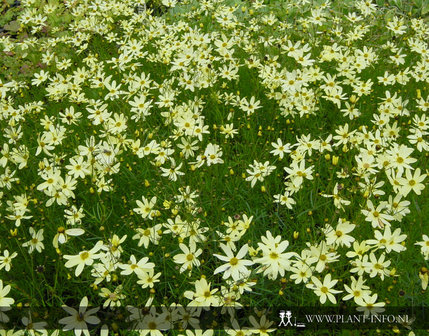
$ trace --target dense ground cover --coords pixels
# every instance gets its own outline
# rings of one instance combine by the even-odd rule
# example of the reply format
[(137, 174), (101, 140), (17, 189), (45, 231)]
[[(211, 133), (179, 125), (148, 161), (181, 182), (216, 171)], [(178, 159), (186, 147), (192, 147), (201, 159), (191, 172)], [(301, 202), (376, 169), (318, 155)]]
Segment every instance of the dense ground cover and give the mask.
[[(140, 334), (159, 335), (158, 329), (174, 329), (174, 334), (224, 333), (235, 335), (274, 333), (279, 323), (277, 310), (292, 307), (346, 307), (369, 317), (391, 307), (427, 307), (429, 242), (427, 217), (429, 213), (427, 182), (429, 107), (428, 6), (424, 1), (411, 4), (361, 1), (334, 3), (302, 0), (278, 1), (178, 1), (78, 0), (65, 2), (26, 0), (5, 12), (5, 32), (0, 38), (1, 61), (0, 88), (0, 122), (2, 129), (0, 164), (0, 303), (5, 311), (1, 318), (11, 329), (7, 335), (47, 332), (55, 311), (73, 316), (59, 321), (58, 328), (88, 333), (84, 325), (105, 333), (133, 323)], [(250, 314), (225, 326), (216, 322), (203, 330), (194, 330), (200, 312), (222, 313), (212, 307), (242, 307)], [(133, 311), (129, 321), (119, 315), (105, 320), (82, 314), (89, 305), (96, 307), (156, 307), (158, 311), (144, 311), (140, 317)], [(381, 334), (423, 334), (412, 326), (386, 323)], [(277, 311), (266, 320), (259, 312), (269, 307)], [(194, 307), (188, 318), (183, 307)], [(26, 316), (17, 320), (17, 310)]]

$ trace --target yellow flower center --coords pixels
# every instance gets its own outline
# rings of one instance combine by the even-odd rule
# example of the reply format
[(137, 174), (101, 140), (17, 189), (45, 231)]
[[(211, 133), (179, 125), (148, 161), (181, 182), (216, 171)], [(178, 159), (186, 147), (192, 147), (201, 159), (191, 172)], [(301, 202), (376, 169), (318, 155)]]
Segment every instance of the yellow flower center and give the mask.
[(187, 261), (192, 261), (194, 257), (193, 254), (188, 254), (186, 257)]
[(374, 266), (375, 269), (383, 270), (384, 269), (383, 265), (382, 265), (378, 263), (377, 262)]
[(230, 264), (234, 266), (235, 265), (237, 265), (239, 260), (235, 257), (234, 257), (230, 259)]
[(80, 258), (83, 260), (85, 260), (89, 258), (89, 253), (86, 251), (85, 251), (81, 253)]
[(276, 259), (280, 256), (275, 252), (271, 252), (270, 254), (270, 258), (272, 259)]

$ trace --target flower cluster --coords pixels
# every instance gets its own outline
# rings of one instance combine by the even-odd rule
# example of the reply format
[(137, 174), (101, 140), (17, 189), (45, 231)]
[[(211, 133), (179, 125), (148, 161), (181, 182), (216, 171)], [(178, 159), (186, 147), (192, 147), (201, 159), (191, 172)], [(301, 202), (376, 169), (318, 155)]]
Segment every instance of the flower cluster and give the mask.
[[(327, 0), (316, 5), (306, 0), (273, 1), (163, 0), (155, 11), (144, 1), (118, 0), (66, 0), (62, 3), (27, 0), (21, 2), (19, 38), (0, 35), (0, 59), (14, 57), (23, 67), (18, 75), (0, 77), (0, 207), (3, 230), (0, 255), (0, 301), (6, 306), (50, 302), (63, 306), (70, 296), (81, 298), (80, 308), (63, 307), (71, 316), (60, 320), (65, 329), (88, 335), (87, 324), (100, 324), (96, 308), (87, 309), (88, 302), (112, 309), (129, 305), (143, 306), (149, 311), (142, 319), (131, 309), (131, 319), (144, 334), (160, 335), (167, 323), (183, 317), (181, 327), (197, 325), (195, 316), (188, 315), (182, 308), (203, 309), (292, 304), (338, 304), (340, 300), (366, 314), (377, 314), (390, 304), (400, 306), (424, 303), (429, 277), (428, 201), (427, 183), (429, 148), (429, 26), (425, 20), (380, 7), (370, 0), (353, 0), (349, 7)], [(263, 335), (274, 330), (271, 320), (249, 317), (252, 331)], [(150, 313), (154, 306), (176, 308), (174, 315)], [(30, 273), (34, 283), (29, 285), (11, 274)], [(411, 295), (396, 295), (399, 285)], [(234, 321), (235, 334), (245, 335)], [(35, 325), (29, 316), (24, 325)]]

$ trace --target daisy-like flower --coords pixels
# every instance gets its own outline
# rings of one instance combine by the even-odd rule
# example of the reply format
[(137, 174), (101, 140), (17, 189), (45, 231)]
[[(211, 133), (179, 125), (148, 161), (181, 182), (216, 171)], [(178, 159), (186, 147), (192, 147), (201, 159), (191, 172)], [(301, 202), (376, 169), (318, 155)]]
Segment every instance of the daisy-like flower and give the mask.
[(230, 247), (224, 244), (220, 244), (220, 246), (226, 255), (225, 256), (214, 254), (217, 258), (225, 262), (225, 264), (217, 268), (214, 272), (214, 274), (223, 273), (223, 279), (227, 279), (231, 276), (234, 281), (237, 281), (243, 277), (243, 275), (247, 274), (248, 270), (246, 266), (250, 266), (254, 264), (251, 260), (243, 260), (244, 256), (248, 253), (248, 249), (249, 249), (247, 244), (243, 245), (235, 257), (234, 254)]
[(40, 254), (44, 248), (44, 245), (42, 241), (44, 240), (44, 236), (43, 235), (44, 229), (41, 229), (36, 233), (35, 229), (31, 227), (30, 226), (29, 231), (32, 236), (31, 240), (28, 241), (22, 244), (23, 247), (28, 247), (29, 249), (29, 253), (31, 253), (35, 250), (37, 250)]
[(246, 98), (243, 98), (240, 103), (240, 107), (243, 111), (247, 113), (247, 115), (250, 115), (254, 113), (256, 109), (262, 108), (261, 104), (260, 106), (260, 100), (256, 101), (255, 97), (252, 96), (248, 102)]
[(160, 313), (162, 314), (157, 313), (155, 309), (151, 309), (149, 313), (143, 316), (139, 316), (135, 318), (136, 324), (134, 329), (139, 330), (139, 336), (144, 336), (148, 335), (153, 336), (162, 336), (164, 335), (161, 330), (165, 331), (171, 328), (171, 323), (166, 320), (167, 312)]
[(7, 297), (7, 296), (11, 289), (11, 285), (3, 286), (3, 282), (4, 281), (0, 280), (0, 307), (4, 308), (5, 307), (9, 307), (16, 301), (12, 298)]
[(387, 253), (390, 253), (392, 250), (399, 253), (400, 252), (406, 250), (406, 247), (401, 244), (407, 237), (407, 235), (401, 233), (401, 228), (396, 228), (392, 235), (390, 227), (386, 226), (383, 234), (377, 229), (374, 234), (375, 239), (366, 241), (368, 245), (374, 245), (380, 249), (385, 249)]
[(313, 273), (311, 269), (308, 265), (303, 264), (298, 266), (301, 266), (299, 267), (291, 267), (290, 271), (293, 273), (290, 275), (290, 279), (294, 280), (296, 285), (302, 282), (306, 284), (311, 277)]
[(139, 240), (138, 245), (139, 247), (143, 245), (147, 249), (150, 243), (157, 245), (161, 237), (162, 232), (161, 227), (162, 229), (162, 224), (157, 224), (152, 227), (144, 229), (142, 228), (137, 228), (136, 231), (137, 233), (131, 238), (133, 239), (137, 239)]
[(61, 176), (61, 172), (57, 169), (50, 171), (47, 173), (42, 175), (42, 177), (45, 181), (42, 183), (38, 185), (37, 189), (41, 191), (46, 189), (49, 192), (55, 191), (56, 186), (60, 180)]
[(402, 35), (406, 33), (407, 27), (405, 24), (403, 19), (396, 16), (394, 16), (393, 19), (388, 21), (386, 27), (386, 28), (390, 30), (397, 35)]
[(349, 131), (349, 126), (347, 123), (343, 126), (338, 126), (340, 127), (336, 130), (334, 131), (338, 134), (332, 138), (335, 140), (337, 140), (337, 142), (335, 144), (335, 146), (346, 145), (349, 141), (350, 139), (356, 131)]
[(364, 255), (362, 256), (364, 257), (360, 256), (356, 259), (351, 261), (350, 264), (354, 267), (349, 271), (352, 273), (356, 273), (360, 276), (364, 274), (367, 269), (366, 263), (368, 263), (368, 255)]
[(339, 192), (340, 189), (338, 183), (336, 183), (336, 185), (334, 187), (333, 193), (332, 195), (328, 194), (321, 194), (321, 196), (326, 197), (333, 198), (334, 204), (334, 206), (338, 209), (344, 210), (343, 204), (344, 205), (348, 206), (351, 202), (347, 200), (340, 197)]
[(182, 166), (183, 164), (181, 163), (178, 165), (177, 166), (174, 159), (171, 159), (171, 166), (170, 168), (166, 168), (160, 167), (163, 173), (162, 172), (162, 176), (166, 177), (170, 180), (172, 181), (176, 181), (178, 176), (181, 176), (186, 174), (184, 173), (179, 170)]
[(103, 308), (112, 307), (120, 307), (121, 305), (121, 300), (125, 298), (125, 296), (122, 292), (122, 285), (119, 285), (113, 292), (111, 291), (107, 288), (101, 288), (101, 292), (99, 295), (104, 298), (107, 300), (103, 303)]
[(391, 157), (391, 166), (398, 170), (398, 174), (402, 175), (404, 169), (412, 169), (411, 164), (416, 162), (417, 160), (416, 159), (411, 157), (411, 154), (414, 150), (411, 148), (406, 147), (405, 145), (400, 145), (402, 146), (395, 145), (392, 149), (387, 152)]
[(185, 291), (184, 295), (187, 299), (192, 300), (189, 304), (189, 306), (198, 307), (202, 307), (219, 306), (221, 300), (215, 294), (218, 290), (217, 288), (213, 289), (210, 289), (210, 283), (208, 283), (204, 277), (199, 280), (195, 281), (195, 292), (191, 291)]
[(64, 255), (64, 258), (68, 260), (65, 265), (65, 267), (69, 268), (77, 266), (75, 272), (75, 277), (79, 276), (82, 272), (85, 265), (89, 266), (93, 264), (94, 260), (100, 258), (100, 254), (97, 253), (103, 245), (103, 241), (98, 241), (92, 249), (88, 251), (83, 251), (76, 255)]
[(252, 334), (253, 333), (252, 330), (247, 330), (249, 329), (245, 327), (241, 327), (236, 319), (232, 319), (231, 322), (231, 326), (229, 326), (229, 329), (225, 330), (225, 333), (230, 336), (248, 336)]
[(365, 240), (361, 242), (360, 243), (356, 241), (353, 244), (353, 250), (348, 251), (345, 255), (349, 258), (353, 258), (357, 257), (361, 259), (362, 257), (371, 247), (367, 245), (366, 241)]
[(406, 169), (405, 172), (405, 177), (398, 178), (401, 185), (400, 192), (404, 197), (406, 197), (410, 191), (414, 191), (417, 195), (420, 195), (422, 190), (425, 188), (424, 184), (422, 183), (424, 180), (426, 176), (426, 174), (421, 174), (421, 169), (417, 168), (413, 175), (410, 169)]
[(185, 159), (187, 159), (194, 156), (194, 151), (198, 149), (198, 145), (197, 147), (198, 141), (196, 140), (192, 141), (183, 137), (181, 139), (181, 143), (176, 145), (178, 146), (177, 147), (181, 149), (181, 153), (183, 153)]
[(159, 277), (161, 276), (161, 272), (159, 272), (155, 274), (153, 268), (152, 268), (147, 272), (142, 272), (138, 274), (139, 280), (136, 282), (141, 285), (143, 289), (146, 288), (153, 288), (155, 283), (160, 282)]
[(287, 191), (286, 191), (282, 194), (280, 194), (274, 195), (274, 202), (279, 204), (284, 205), (289, 209), (292, 209), (293, 205), (297, 203), (296, 202), (291, 196), (290, 198), (290, 193)]
[(277, 140), (277, 142), (272, 142), (271, 145), (275, 148), (270, 153), (276, 156), (279, 156), (280, 159), (283, 159), (285, 153), (290, 153), (291, 151), (290, 147), (291, 147), (289, 143), (285, 144), (284, 145), (282, 141), (279, 137)]
[(397, 194), (394, 198), (390, 194), (388, 201), (386, 205), (394, 219), (400, 222), (404, 216), (405, 216), (411, 212), (410, 207), (409, 209), (410, 202), (406, 200), (400, 200), (402, 199), (402, 195), (401, 194)]
[(206, 157), (207, 166), (209, 166), (213, 164), (221, 164), (224, 162), (221, 158), (221, 157), (223, 153), (219, 145), (215, 144), (209, 143), (206, 148), (204, 154), (205, 159)]
[(390, 259), (385, 261), (385, 254), (383, 253), (377, 261), (377, 259), (374, 253), (370, 253), (369, 260), (370, 258), (370, 260), (363, 263), (365, 270), (369, 275), (372, 278), (378, 275), (380, 276), (382, 280), (384, 280), (384, 276), (388, 276), (390, 272), (387, 268), (391, 263)]
[(66, 306), (62, 306), (64, 310), (72, 316), (65, 317), (59, 320), (59, 323), (65, 324), (63, 331), (67, 331), (74, 330), (74, 335), (79, 336), (83, 333), (86, 336), (90, 336), (87, 323), (96, 325), (96, 324), (100, 323), (100, 319), (94, 315), (100, 308), (93, 308), (87, 311), (88, 304), (88, 300), (86, 296), (82, 298), (82, 299), (79, 305), (79, 310)]
[(201, 248), (197, 250), (196, 245), (194, 242), (192, 245), (191, 243), (189, 248), (184, 244), (179, 244), (179, 246), (183, 253), (175, 255), (173, 259), (177, 263), (182, 265), (180, 269), (180, 273), (184, 272), (186, 269), (190, 273), (193, 267), (194, 266), (198, 267), (200, 264), (200, 260), (199, 262), (198, 257), (202, 252)]
[(145, 218), (152, 219), (155, 212), (152, 208), (156, 205), (157, 198), (156, 196), (152, 197), (150, 201), (143, 196), (141, 201), (137, 200), (136, 202), (138, 207), (133, 209), (133, 211), (141, 215), (145, 220)]
[(316, 262), (315, 271), (320, 273), (325, 269), (326, 265), (326, 264), (335, 262), (338, 260), (340, 256), (335, 252), (337, 251), (332, 251), (325, 241), (322, 241), (319, 245), (315, 246), (311, 246), (310, 243), (306, 243), (310, 248), (309, 256), (316, 259), (315, 264)]
[(324, 304), (328, 298), (333, 304), (337, 304), (337, 300), (333, 294), (337, 294), (343, 291), (333, 289), (338, 280), (331, 280), (331, 274), (327, 274), (324, 279), (322, 283), (319, 279), (314, 276), (311, 277), (311, 283), (307, 284), (306, 286), (314, 291), (315, 294), (319, 296), (321, 304)]
[(429, 281), (429, 273), (426, 269), (426, 271), (421, 270), (419, 273), (419, 277), (421, 281), (422, 289), (425, 290), (427, 289)]
[(379, 295), (375, 294), (371, 296), (367, 296), (356, 299), (356, 303), (361, 307), (358, 307), (356, 311), (363, 312), (365, 316), (374, 315), (381, 313), (386, 309), (382, 308), (386, 305), (385, 304), (384, 302), (376, 302)]
[(365, 281), (362, 277), (363, 276), (359, 276), (356, 280), (352, 275), (351, 278), (352, 282), (349, 288), (348, 284), (344, 284), (344, 288), (348, 294), (343, 298), (344, 302), (353, 298), (356, 303), (358, 299), (360, 300), (364, 299), (365, 301), (371, 293), (368, 286), (364, 285)]
[(234, 126), (231, 122), (231, 124), (226, 124), (220, 127), (220, 131), (223, 135), (224, 134), (226, 139), (231, 138), (231, 139), (234, 138), (235, 135), (239, 133), (238, 132), (235, 128), (234, 130)]
[(62, 122), (67, 124), (69, 125), (74, 124), (76, 125), (83, 113), (77, 112), (76, 113), (73, 106), (69, 106), (71, 107), (66, 108), (64, 112), (59, 114), (60, 117)]
[(28, 335), (32, 336), (47, 335), (47, 332), (45, 328), (47, 326), (47, 322), (41, 321), (37, 322), (33, 321), (33, 316), (30, 312), (27, 316), (29, 317), (25, 316), (21, 319), (21, 321), (25, 327), (25, 333)]
[(86, 175), (90, 174), (89, 165), (87, 162), (84, 162), (84, 158), (82, 156), (78, 156), (78, 157), (70, 159), (70, 164), (66, 166), (67, 171), (68, 169), (68, 174), (76, 178), (80, 177), (81, 178), (85, 178), (85, 174)]
[(262, 181), (276, 169), (276, 167), (271, 165), (269, 161), (262, 163), (255, 160), (254, 160), (253, 164), (249, 164), (250, 168), (245, 171), (250, 175), (246, 178), (246, 181), (251, 181), (251, 187), (253, 188), (256, 182), (258, 181)]
[(273, 324), (274, 322), (267, 319), (266, 313), (265, 315), (263, 311), (262, 314), (257, 314), (259, 319), (260, 316), (259, 322), (253, 315), (249, 317), (249, 320), (252, 325), (251, 329), (254, 334), (258, 334), (261, 336), (267, 336), (274, 331), (275, 331), (275, 328), (273, 328)]
[(390, 225), (390, 220), (391, 222), (394, 218), (390, 215), (382, 211), (386, 208), (385, 204), (381, 203), (376, 207), (373, 204), (369, 199), (367, 202), (367, 209), (361, 210), (362, 213), (366, 216), (365, 220), (371, 223), (374, 228), (380, 227), (382, 228), (386, 225)]
[(334, 230), (331, 225), (326, 225), (324, 232), (326, 236), (326, 242), (328, 245), (337, 244), (341, 246), (345, 246), (350, 247), (355, 240), (355, 238), (347, 234), (353, 231), (356, 225), (349, 222), (340, 218), (337, 226)]
[(429, 238), (427, 235), (423, 235), (422, 238), (423, 240), (419, 242), (416, 242), (415, 245), (417, 245), (421, 246), (421, 252), (425, 259), (428, 260), (429, 260)]
[(49, 72), (44, 72), (46, 71), (42, 70), (38, 73), (35, 73), (34, 75), (34, 79), (32, 79), (31, 84), (34, 85), (38, 86), (45, 81), (49, 79)]
[(284, 169), (288, 175), (288, 176), (294, 184), (300, 186), (303, 182), (304, 178), (306, 179), (313, 180), (312, 171), (313, 173), (313, 166), (311, 166), (306, 168), (305, 165), (305, 160), (303, 160), (299, 162), (293, 161), (290, 168), (286, 167)]
[(109, 254), (114, 258), (119, 259), (123, 250), (121, 244), (126, 240), (127, 236), (127, 234), (120, 238), (118, 235), (114, 234), (113, 237), (108, 239), (108, 243), (104, 245), (103, 245), (101, 249)]
[(141, 259), (137, 263), (137, 261), (134, 255), (132, 255), (131, 254), (129, 263), (125, 264), (121, 264), (121, 262), (118, 266), (123, 270), (121, 273), (123, 275), (129, 275), (133, 273), (134, 273), (138, 276), (142, 275), (147, 272), (148, 272), (155, 267), (155, 264), (150, 262), (148, 257), (145, 257)]
[(139, 95), (134, 98), (134, 100), (128, 103), (132, 106), (131, 111), (134, 115), (130, 118), (138, 121), (145, 118), (146, 116), (151, 115), (149, 111), (152, 106), (152, 101), (147, 101), (145, 95)]
[(121, 84), (117, 85), (115, 80), (114, 80), (111, 82), (109, 82), (111, 76), (110, 76), (104, 80), (105, 87), (108, 91), (108, 92), (105, 97), (105, 100), (109, 99), (111, 100), (118, 99), (120, 95), (125, 93), (124, 91), (120, 90)]
[(7, 272), (9, 272), (11, 268), (11, 265), (12, 259), (16, 257), (17, 256), (17, 252), (14, 252), (11, 254), (10, 255), (8, 250), (4, 250), (3, 252), (3, 256), (0, 256), (0, 270), (4, 268)]
[(293, 252), (284, 253), (290, 243), (287, 240), (281, 241), (281, 236), (279, 235), (274, 238), (269, 230), (266, 233), (266, 237), (261, 237), (263, 243), (258, 243), (259, 248), (262, 252), (262, 257), (254, 260), (255, 263), (261, 264), (261, 267), (258, 272), (264, 272), (264, 275), (268, 275), (269, 279), (276, 279), (279, 275), (284, 276), (285, 272), (290, 269), (290, 258), (297, 254)]

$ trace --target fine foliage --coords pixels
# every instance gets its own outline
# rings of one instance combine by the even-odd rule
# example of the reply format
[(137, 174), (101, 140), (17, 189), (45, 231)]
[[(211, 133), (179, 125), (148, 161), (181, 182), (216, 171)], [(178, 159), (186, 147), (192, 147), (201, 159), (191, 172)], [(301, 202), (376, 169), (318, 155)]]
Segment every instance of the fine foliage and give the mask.
[[(196, 325), (183, 323), (182, 307), (193, 306), (195, 315), (210, 307), (251, 307), (247, 330), (236, 321), (225, 332), (234, 335), (274, 333), (279, 321), (261, 318), (256, 310), (293, 307), (345, 306), (368, 316), (392, 307), (421, 307), (428, 304), (429, 248), (427, 176), (429, 149), (429, 31), (427, 2), (373, 1), (248, 1), (214, 0), (190, 1), (72, 0), (58, 1), (27, 0), (6, 3), (0, 46), (0, 124), (2, 129), (0, 156), (0, 302), (4, 308), (34, 307), (40, 313), (18, 321), (16, 334), (30, 330), (37, 334), (48, 328), (40, 309), (66, 309), (58, 328), (90, 335), (86, 327), (105, 333), (118, 330), (117, 322), (101, 321), (95, 307), (174, 307), (178, 314), (148, 313), (140, 319), (129, 309), (140, 334), (161, 335), (160, 329), (185, 329)], [(187, 330), (187, 335), (222, 333), (223, 326), (214, 320), (209, 330)], [(385, 332), (415, 333), (393, 322)]]

